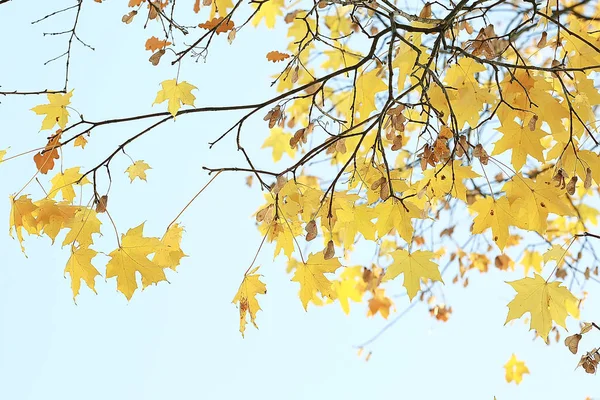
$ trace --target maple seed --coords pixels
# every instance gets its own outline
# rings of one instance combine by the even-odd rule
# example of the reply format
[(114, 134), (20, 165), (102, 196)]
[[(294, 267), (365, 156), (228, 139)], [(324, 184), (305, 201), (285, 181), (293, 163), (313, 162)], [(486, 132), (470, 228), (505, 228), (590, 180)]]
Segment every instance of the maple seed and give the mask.
[(316, 238), (317, 234), (317, 228), (316, 223), (313, 219), (306, 225), (305, 229), (307, 233), (306, 237), (306, 241), (311, 241)]
[(588, 166), (586, 169), (586, 173), (584, 183), (584, 187), (585, 189), (589, 189), (591, 187), (592, 183), (592, 171)]
[(104, 195), (100, 197), (96, 206), (96, 212), (98, 213), (102, 213), (106, 212), (108, 200), (108, 195)]
[(574, 355), (578, 352), (578, 344), (582, 337), (582, 335), (578, 333), (567, 337), (564, 342), (565, 344)]
[(335, 254), (334, 244), (332, 240), (329, 240), (326, 247), (323, 252), (323, 256), (325, 260), (328, 260), (333, 258)]
[(132, 11), (122, 17), (122, 22), (124, 22), (126, 24), (130, 24), (133, 20), (135, 16), (136, 14), (137, 16), (137, 11), (133, 10)]
[(569, 195), (574, 195), (575, 193), (576, 188), (576, 184), (578, 180), (578, 178), (577, 176), (573, 176), (569, 182), (566, 187), (566, 190)]
[(166, 52), (165, 49), (160, 49), (149, 58), (149, 62), (151, 62), (153, 66), (157, 66), (159, 63), (161, 58), (165, 53)]

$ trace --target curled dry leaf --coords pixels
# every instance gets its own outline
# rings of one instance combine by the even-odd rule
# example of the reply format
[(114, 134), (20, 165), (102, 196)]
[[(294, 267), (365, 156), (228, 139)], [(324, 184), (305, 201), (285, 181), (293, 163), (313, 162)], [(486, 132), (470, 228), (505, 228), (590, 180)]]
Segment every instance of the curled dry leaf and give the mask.
[(277, 62), (282, 61), (290, 57), (290, 55), (286, 53), (284, 53), (277, 51), (270, 51), (266, 56), (267, 60), (273, 62)]
[(236, 36), (236, 29), (232, 29), (229, 33), (227, 39), (229, 44), (232, 44)]
[(37, 153), (34, 157), (34, 161), (38, 170), (43, 174), (47, 174), (51, 170), (53, 169), (55, 164), (53, 161), (59, 159), (59, 153), (58, 149), (60, 146), (60, 141), (62, 130), (57, 130), (55, 135), (51, 136), (48, 141), (48, 142), (43, 151)]
[(580, 334), (573, 334), (575, 335), (568, 336), (564, 341), (565, 346), (567, 346), (572, 353), (575, 354), (578, 352), (578, 346), (580, 339), (581, 341), (582, 335)]
[(198, 25), (198, 27), (209, 30), (214, 30), (218, 34), (230, 31), (235, 28), (234, 22), (229, 19), (225, 20), (225, 18), (221, 17), (216, 17), (212, 19)]
[(325, 260), (328, 260), (333, 258), (335, 254), (335, 252), (333, 240), (329, 240), (326, 247), (323, 252), (323, 256)]

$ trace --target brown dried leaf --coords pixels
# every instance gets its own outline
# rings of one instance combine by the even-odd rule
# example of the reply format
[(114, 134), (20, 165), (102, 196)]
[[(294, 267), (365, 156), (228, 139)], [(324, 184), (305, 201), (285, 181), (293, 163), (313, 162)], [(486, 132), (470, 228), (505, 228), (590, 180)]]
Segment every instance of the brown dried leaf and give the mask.
[(273, 62), (277, 62), (282, 61), (292, 56), (288, 55), (290, 54), (280, 52), (278, 51), (270, 51), (266, 56), (267, 60)]
[(233, 30), (235, 27), (234, 22), (229, 19), (225, 20), (225, 17), (214, 17), (214, 18), (198, 25), (199, 28), (210, 30), (214, 30), (217, 35), (221, 33), (227, 32)]
[(335, 253), (334, 244), (332, 240), (329, 240), (326, 247), (323, 252), (325, 261), (326, 260), (328, 260), (334, 257)]

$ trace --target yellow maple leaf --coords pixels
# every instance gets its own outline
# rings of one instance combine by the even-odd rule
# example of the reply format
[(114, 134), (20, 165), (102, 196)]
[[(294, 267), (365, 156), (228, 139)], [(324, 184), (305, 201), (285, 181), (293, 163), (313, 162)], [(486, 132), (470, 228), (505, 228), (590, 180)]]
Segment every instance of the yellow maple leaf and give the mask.
[(381, 71), (377, 68), (367, 72), (363, 72), (356, 81), (356, 97), (357, 109), (362, 120), (366, 119), (371, 113), (377, 109), (376, 98), (377, 93), (387, 90), (387, 79), (377, 76)]
[(101, 223), (97, 216), (96, 211), (90, 208), (82, 207), (77, 209), (73, 217), (68, 220), (64, 226), (70, 229), (63, 241), (62, 246), (73, 244), (77, 242), (80, 247), (88, 247), (93, 243), (93, 239), (92, 235), (100, 233), (100, 229)]
[(260, 279), (261, 275), (256, 273), (260, 267), (257, 267), (246, 273), (233, 300), (232, 303), (236, 304), (237, 303), (240, 315), (240, 332), (244, 338), (247, 322), (247, 315), (250, 315), (250, 322), (258, 329), (256, 322), (256, 314), (261, 309), (256, 296), (259, 294), (266, 294), (267, 292), (266, 286)]
[(569, 255), (568, 248), (565, 249), (562, 245), (555, 244), (543, 254), (544, 263), (547, 263), (552, 260), (556, 262), (556, 266), (559, 268), (564, 264), (566, 255)]
[(210, 15), (210, 19), (213, 19), (218, 13), (221, 17), (225, 17), (231, 9), (233, 9), (234, 5), (232, 0), (213, 0)]
[(368, 305), (369, 310), (368, 311), (367, 316), (374, 316), (378, 311), (384, 319), (388, 318), (390, 311), (390, 307), (392, 307), (393, 303), (391, 299), (385, 295), (385, 290), (381, 288), (377, 288), (374, 293), (372, 298), (369, 300)]
[(529, 311), (531, 316), (530, 329), (535, 329), (540, 337), (541, 337), (547, 342), (549, 333), (552, 327), (552, 320), (565, 329), (566, 316), (570, 315), (575, 318), (579, 318), (578, 300), (566, 287), (562, 286), (560, 282), (553, 282), (549, 283), (539, 274), (535, 273), (533, 278), (528, 277), (507, 283), (512, 286), (517, 293), (514, 298), (508, 305), (509, 309), (505, 324), (512, 320), (517, 319)]
[(80, 147), (83, 149), (84, 149), (88, 142), (86, 138), (82, 135), (81, 135), (77, 137), (74, 142), (74, 147)]
[(161, 281), (166, 281), (166, 276), (163, 268), (148, 258), (149, 255), (162, 249), (164, 246), (158, 238), (143, 236), (144, 222), (137, 227), (129, 229), (127, 233), (121, 235), (121, 240), (120, 247), (107, 255), (111, 258), (106, 267), (106, 278), (117, 277), (117, 290), (124, 294), (129, 301), (138, 287), (136, 277), (136, 271), (142, 276), (142, 289), (152, 284), (156, 284)]
[(271, 29), (275, 27), (277, 17), (282, 16), (283, 14), (283, 10), (285, 7), (283, 0), (267, 0), (266, 2), (260, 3), (253, 3), (253, 7), (258, 8), (258, 10), (252, 19), (252, 25), (256, 27), (260, 24), (264, 18), (267, 28)]
[(0, 162), (1, 164), (4, 160), (5, 155), (7, 154), (7, 150), (0, 150)]
[(48, 130), (53, 129), (56, 124), (63, 130), (68, 122), (69, 113), (66, 107), (70, 104), (70, 100), (72, 96), (73, 90), (71, 91), (65, 94), (48, 94), (47, 97), (49, 102), (50, 103), (36, 106), (31, 109), (33, 111), (38, 115), (45, 115), (42, 125), (41, 130)]
[(490, 228), (492, 229), (493, 239), (500, 249), (503, 250), (508, 239), (509, 233), (509, 226), (513, 218), (509, 202), (506, 196), (495, 199), (490, 196), (479, 199), (468, 208), (478, 213), (474, 220), (472, 228), (472, 233), (476, 234), (481, 233)]
[(74, 216), (79, 207), (71, 205), (67, 202), (57, 202), (54, 200), (46, 198), (33, 203), (39, 208), (34, 212), (38, 231), (45, 234), (54, 242), (58, 234)]
[(514, 381), (518, 385), (522, 380), (524, 374), (528, 374), (530, 373), (527, 367), (523, 361), (518, 361), (514, 352), (508, 362), (504, 365), (505, 371), (505, 378), (508, 383)]
[(527, 124), (519, 124), (511, 120), (512, 121), (504, 121), (501, 127), (495, 129), (504, 134), (503, 137), (496, 142), (491, 155), (498, 155), (508, 150), (512, 150), (511, 162), (516, 171), (520, 171), (522, 167), (525, 164), (528, 154), (542, 163), (544, 160), (543, 152), (544, 148), (541, 143), (541, 139), (547, 134), (538, 128), (532, 131)]
[(142, 160), (138, 160), (128, 167), (125, 172), (129, 175), (130, 181), (133, 182), (135, 178), (146, 181), (147, 180), (146, 171), (152, 168)]
[(271, 128), (270, 134), (264, 142), (261, 148), (265, 148), (270, 147), (273, 149), (272, 152), (273, 160), (276, 162), (280, 161), (284, 153), (293, 159), (296, 153), (296, 149), (290, 146), (290, 139), (294, 136), (288, 133), (284, 133), (282, 128), (278, 127)]
[(13, 228), (20, 244), (23, 252), (24, 248), (22, 244), (23, 240), (23, 229), (30, 234), (38, 234), (37, 223), (33, 214), (38, 208), (27, 195), (22, 195), (17, 199), (11, 196), (11, 208), (9, 226), (9, 232), (12, 238), (13, 236)]
[(98, 254), (95, 250), (88, 248), (81, 247), (76, 249), (72, 249), (71, 255), (65, 267), (64, 274), (69, 273), (71, 277), (71, 286), (73, 294), (73, 300), (75, 301), (81, 286), (81, 280), (83, 280), (91, 290), (97, 293), (95, 289), (95, 277), (100, 275), (97, 269), (92, 265), (91, 260)]
[(391, 253), (394, 261), (387, 269), (384, 276), (383, 281), (388, 281), (393, 279), (402, 273), (404, 278), (403, 285), (406, 289), (410, 300), (413, 299), (421, 288), (421, 280), (425, 278), (430, 280), (443, 282), (438, 266), (435, 262), (431, 261), (435, 256), (434, 252), (420, 250), (410, 253), (406, 250), (400, 249)]
[(163, 268), (169, 268), (175, 271), (180, 262), (181, 258), (186, 256), (180, 246), (184, 228), (178, 224), (172, 224), (169, 228), (161, 240), (163, 246), (155, 252), (152, 261)]
[(538, 251), (532, 251), (526, 249), (523, 254), (523, 256), (520, 262), (524, 268), (524, 273), (526, 277), (530, 269), (537, 273), (540, 273), (542, 269), (543, 257)]
[(73, 186), (74, 184), (81, 185), (92, 183), (85, 176), (82, 180), (82, 174), (79, 172), (81, 167), (73, 167), (57, 174), (51, 179), (52, 187), (48, 195), (51, 198), (55, 198), (60, 193), (63, 199), (71, 204), (76, 196)]
[(362, 266), (356, 266), (354, 267), (348, 267), (344, 269), (340, 276), (340, 280), (333, 281), (332, 290), (336, 293), (336, 297), (339, 301), (342, 308), (345, 314), (349, 314), (350, 310), (350, 300), (357, 302), (361, 302), (366, 286), (362, 278)]
[(300, 291), (299, 296), (304, 307), (307, 311), (308, 302), (312, 300), (316, 292), (322, 296), (332, 299), (336, 296), (332, 286), (332, 282), (324, 275), (327, 273), (334, 273), (341, 265), (338, 259), (335, 257), (325, 261), (322, 251), (314, 254), (310, 254), (306, 263), (297, 262), (294, 275), (291, 280), (300, 284)]
[(414, 230), (412, 222), (412, 218), (421, 218), (421, 211), (411, 200), (405, 200), (402, 202), (394, 198), (390, 198), (375, 207), (375, 211), (379, 216), (376, 225), (379, 237), (383, 237), (389, 233), (391, 229), (395, 228), (401, 238), (405, 240), (407, 243), (411, 243)]
[(198, 88), (185, 81), (178, 83), (176, 79), (172, 79), (170, 80), (166, 80), (161, 83), (162, 89), (158, 92), (155, 100), (153, 104), (161, 103), (168, 100), (168, 111), (175, 117), (182, 104), (194, 106), (195, 96), (190, 92), (193, 90)]
[(440, 163), (433, 169), (428, 169), (423, 172), (423, 179), (418, 182), (417, 190), (420, 191), (426, 187), (429, 198), (441, 198), (449, 194), (458, 199), (466, 201), (466, 186), (462, 183), (464, 179), (475, 178), (481, 176), (473, 171), (471, 166), (462, 166), (460, 160), (455, 160), (451, 163)]

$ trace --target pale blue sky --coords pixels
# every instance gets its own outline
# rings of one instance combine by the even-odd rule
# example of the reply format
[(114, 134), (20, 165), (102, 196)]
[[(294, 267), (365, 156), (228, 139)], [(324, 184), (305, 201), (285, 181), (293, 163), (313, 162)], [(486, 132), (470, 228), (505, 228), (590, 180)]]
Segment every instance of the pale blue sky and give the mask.
[[(367, 319), (364, 305), (353, 305), (350, 316), (344, 315), (338, 305), (304, 311), (281, 257), (272, 263), (272, 246), (267, 246), (258, 259), (269, 293), (259, 298), (258, 330), (249, 327), (244, 340), (238, 332), (238, 311), (231, 301), (261, 239), (251, 216), (261, 203), (262, 193), (244, 186), (244, 175), (221, 175), (180, 219), (186, 230), (182, 246), (189, 256), (167, 282), (135, 294), (130, 303), (115, 289), (116, 281), (97, 278), (97, 296), (83, 286), (77, 305), (73, 303), (69, 279), (62, 278), (68, 250), (32, 236), (26, 239), (27, 259), (7, 233), (0, 237), (0, 399), (64, 400), (179, 399), (360, 399), (364, 398), (415, 399), (536, 399), (561, 400), (600, 396), (598, 377), (573, 370), (578, 360), (560, 343), (548, 347), (539, 339), (534, 341), (522, 320), (504, 328), (506, 305), (515, 293), (503, 281), (521, 278), (523, 272), (472, 274), (468, 289), (450, 284), (452, 275), (446, 276), (445, 299), (455, 309), (449, 323), (439, 323), (429, 316), (425, 305), (419, 304), (369, 348), (374, 352), (369, 362), (357, 356), (355, 348), (387, 324), (381, 317)], [(231, 139), (209, 151), (206, 144), (234, 122), (235, 114), (185, 116), (161, 127), (126, 149), (130, 157), (150, 163), (147, 182), (130, 182), (122, 172), (131, 163), (124, 154), (114, 158), (110, 210), (121, 233), (146, 220), (146, 235), (160, 236), (169, 222), (208, 179), (201, 166), (244, 165)], [(75, 88), (72, 105), (92, 120), (166, 109), (166, 105), (151, 106), (161, 81), (175, 77), (176, 69), (167, 63), (152, 68), (143, 44), (155, 31), (141, 32), (142, 20), (128, 26), (119, 21), (126, 10), (125, 1), (110, 1), (100, 4), (85, 0), (79, 33), (96, 51), (74, 46), (70, 87)], [(224, 105), (264, 100), (271, 92), (266, 89), (278, 67), (266, 62), (264, 54), (272, 49), (283, 50), (287, 41), (281, 32), (246, 30), (229, 46), (223, 36), (211, 48), (208, 63), (186, 61), (179, 76), (198, 87), (196, 105)], [(62, 87), (62, 61), (43, 67), (42, 62), (64, 51), (65, 37), (42, 37), (40, 32), (71, 27), (69, 15), (33, 27), (30, 22), (71, 1), (29, 2), (16, 0), (0, 7), (0, 24), (3, 40), (0, 71), (2, 89), (31, 89)], [(38, 133), (41, 120), (28, 109), (45, 101), (45, 97), (0, 98), (0, 146), (13, 154), (42, 145), (47, 132)], [(86, 150), (68, 148), (64, 156), (65, 166), (82, 165), (89, 168), (125, 139), (147, 125), (135, 123), (95, 131)], [(0, 180), (6, 201), (0, 204), (0, 212), (8, 229), (9, 194), (17, 192), (35, 171), (30, 155), (1, 165)], [(258, 151), (268, 132), (260, 117), (248, 125), (244, 142), (265, 166), (271, 157)], [(505, 382), (503, 365), (513, 353), (526, 362), (531, 372), (519, 387)], [(112, 226), (103, 218), (105, 236), (98, 241), (97, 248), (109, 251), (116, 247)], [(600, 306), (595, 287), (590, 286), (592, 293), (581, 315), (591, 319)], [(395, 298), (398, 312), (409, 306), (407, 297)], [(41, 198), (41, 191), (34, 182), (25, 192)], [(600, 339), (596, 333), (584, 342), (588, 348)], [(100, 255), (95, 260), (102, 273), (106, 258)], [(391, 293), (404, 294), (399, 282)], [(577, 321), (567, 320), (572, 331), (577, 330)]]

